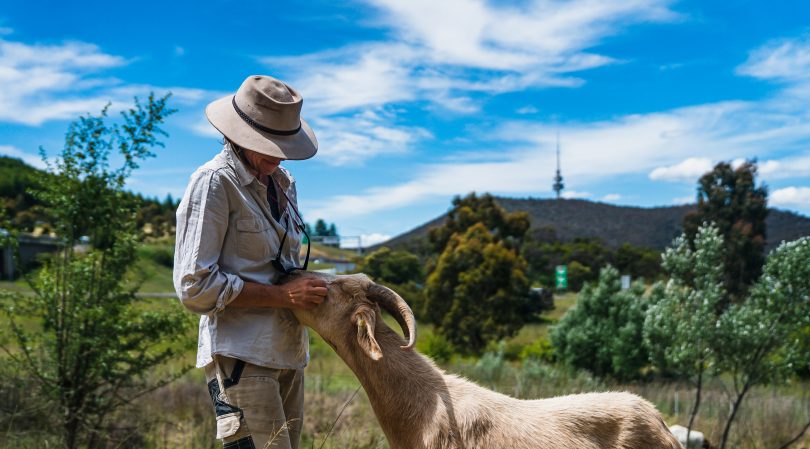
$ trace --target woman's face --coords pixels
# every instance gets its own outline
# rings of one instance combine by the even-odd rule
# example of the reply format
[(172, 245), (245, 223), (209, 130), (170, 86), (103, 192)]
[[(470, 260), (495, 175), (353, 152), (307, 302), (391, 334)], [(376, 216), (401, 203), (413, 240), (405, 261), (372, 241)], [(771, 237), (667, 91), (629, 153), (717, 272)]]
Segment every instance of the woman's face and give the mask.
[(243, 149), (243, 153), (245, 158), (252, 168), (262, 175), (270, 175), (276, 170), (283, 159), (266, 155), (247, 149)]

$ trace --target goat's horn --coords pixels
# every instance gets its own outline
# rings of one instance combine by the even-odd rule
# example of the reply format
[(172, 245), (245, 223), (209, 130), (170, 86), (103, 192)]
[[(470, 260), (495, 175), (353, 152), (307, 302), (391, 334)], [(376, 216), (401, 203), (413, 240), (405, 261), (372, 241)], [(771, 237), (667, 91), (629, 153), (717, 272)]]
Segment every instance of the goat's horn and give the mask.
[(413, 312), (407, 304), (397, 293), (390, 289), (381, 285), (371, 283), (367, 290), (368, 297), (374, 300), (390, 313), (396, 319), (403, 331), (405, 337), (408, 341), (407, 345), (401, 347), (408, 350), (414, 346), (416, 338), (416, 322)]

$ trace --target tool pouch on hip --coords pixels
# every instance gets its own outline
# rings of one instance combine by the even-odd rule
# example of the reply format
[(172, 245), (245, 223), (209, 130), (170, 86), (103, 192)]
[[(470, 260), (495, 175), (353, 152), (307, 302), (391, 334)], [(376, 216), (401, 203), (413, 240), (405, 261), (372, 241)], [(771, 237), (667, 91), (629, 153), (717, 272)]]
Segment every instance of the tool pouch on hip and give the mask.
[[(245, 423), (242, 409), (234, 406), (229, 403), (225, 390), (237, 384), (244, 368), (245, 362), (237, 360), (231, 376), (223, 379), (218, 362), (216, 368), (217, 376), (208, 383), (209, 394), (214, 405), (216, 416), (216, 425), (217, 429), (216, 438), (223, 440), (225, 449), (255, 449), (251, 435)], [(240, 438), (235, 441), (224, 441), (236, 435), (240, 433)]]

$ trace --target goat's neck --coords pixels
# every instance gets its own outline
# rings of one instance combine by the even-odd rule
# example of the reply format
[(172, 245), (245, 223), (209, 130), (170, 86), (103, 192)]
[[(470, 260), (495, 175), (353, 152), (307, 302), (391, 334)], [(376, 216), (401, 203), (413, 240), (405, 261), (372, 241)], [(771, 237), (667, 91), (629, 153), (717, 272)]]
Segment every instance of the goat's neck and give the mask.
[(414, 429), (426, 429), (429, 422), (446, 422), (446, 435), (435, 435), (446, 443), (436, 447), (455, 447), (452, 441), (457, 431), (446, 376), (430, 360), (413, 350), (403, 350), (400, 346), (405, 343), (402, 338), (379, 319), (375, 336), (382, 350), (383, 357), (375, 362), (359, 350), (354, 335), (347, 335), (343, 344), (336, 345), (336, 351), (357, 376), (367, 395), (392, 449), (407, 448), (419, 448), (424, 446), (424, 435), (415, 435)]

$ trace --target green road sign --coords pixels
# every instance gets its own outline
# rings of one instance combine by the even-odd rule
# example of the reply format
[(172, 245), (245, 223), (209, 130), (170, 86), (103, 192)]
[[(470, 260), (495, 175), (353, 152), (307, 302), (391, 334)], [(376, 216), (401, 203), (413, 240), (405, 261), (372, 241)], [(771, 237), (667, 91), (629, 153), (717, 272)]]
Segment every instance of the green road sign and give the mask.
[(555, 278), (556, 280), (556, 288), (562, 290), (567, 288), (567, 265), (557, 265), (556, 268)]

